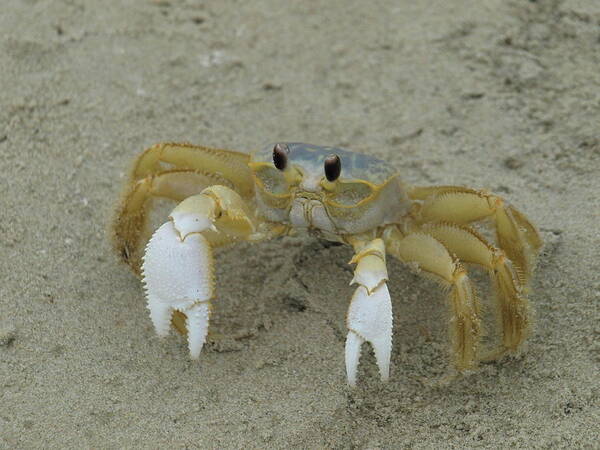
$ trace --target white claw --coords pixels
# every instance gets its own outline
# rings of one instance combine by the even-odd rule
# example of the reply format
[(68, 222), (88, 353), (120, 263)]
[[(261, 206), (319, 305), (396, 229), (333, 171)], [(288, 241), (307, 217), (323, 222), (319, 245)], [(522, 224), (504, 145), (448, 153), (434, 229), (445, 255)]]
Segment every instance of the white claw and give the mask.
[[(211, 219), (202, 214), (185, 212), (173, 211), (170, 216), (174, 223), (177, 224), (177, 229), (183, 239), (190, 233), (201, 231), (206, 229), (210, 229), (217, 232), (217, 230)], [(209, 197), (208, 200), (213, 201)]]
[(366, 288), (362, 285), (357, 288), (353, 297), (348, 311), (347, 326), (349, 330), (346, 341), (345, 354), (347, 376), (349, 385), (353, 387), (356, 385), (357, 371), (361, 350), (362, 342), (370, 342), (373, 348), (382, 381), (386, 381), (389, 377), (389, 372), (392, 342), (392, 309), (390, 295), (385, 282), (379, 285), (369, 296)]
[(375, 288), (376, 288), (383, 282), (388, 279), (387, 273), (386, 266), (380, 265), (373, 270), (360, 270), (361, 263), (370, 257), (367, 257), (360, 261), (353, 278), (349, 284), (358, 284), (363, 286), (367, 288), (367, 291), (372, 293)]
[(197, 359), (205, 342), (208, 331), (210, 308), (208, 303), (199, 303), (194, 305), (185, 312), (187, 317), (186, 325), (188, 330), (188, 343), (191, 359)]
[(209, 242), (199, 233), (188, 234), (183, 241), (173, 222), (168, 221), (155, 231), (146, 248), (142, 270), (147, 296), (147, 306), (156, 331), (159, 336), (166, 336), (170, 328), (171, 317), (175, 309), (187, 315), (188, 342), (191, 358), (198, 358), (207, 334), (209, 318), (209, 302), (213, 295), (214, 283), (212, 256)]
[(348, 331), (345, 347), (345, 360), (348, 384), (352, 387), (356, 387), (357, 372), (361, 351), (361, 347), (365, 340), (353, 331)]
[(167, 304), (163, 303), (155, 296), (147, 294), (147, 306), (150, 311), (150, 316), (158, 337), (166, 337), (169, 332), (171, 324), (171, 318), (173, 311), (171, 307)]

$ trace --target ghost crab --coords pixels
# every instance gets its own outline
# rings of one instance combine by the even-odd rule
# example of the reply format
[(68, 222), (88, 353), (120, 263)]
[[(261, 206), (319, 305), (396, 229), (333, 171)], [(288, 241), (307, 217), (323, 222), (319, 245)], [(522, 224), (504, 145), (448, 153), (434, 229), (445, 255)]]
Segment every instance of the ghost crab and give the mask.
[[(114, 242), (116, 250), (135, 272), (142, 275), (151, 319), (159, 336), (167, 335), (171, 325), (187, 336), (191, 358), (198, 358), (207, 336), (211, 302), (214, 297), (213, 248), (239, 241), (257, 242), (305, 230), (326, 239), (351, 245), (355, 252), (350, 264), (356, 264), (351, 284), (357, 285), (348, 310), (345, 356), (348, 384), (355, 386), (362, 343), (369, 342), (373, 348), (382, 381), (388, 379), (392, 342), (392, 307), (387, 285), (386, 254), (390, 254), (437, 281), (447, 291), (451, 319), (449, 323), (453, 365), (459, 371), (473, 369), (482, 359), (493, 359), (519, 348), (530, 330), (529, 308), (525, 293), (542, 242), (535, 228), (524, 215), (500, 197), (487, 192), (456, 186), (411, 187), (402, 182), (397, 171), (380, 159), (342, 149), (297, 143), (277, 143), (251, 154), (183, 144), (163, 143), (151, 147), (137, 158), (114, 222)], [(502, 342), (485, 356), (480, 350), (481, 314), (479, 301), (464, 264), (479, 266), (488, 271), (495, 293)], [(152, 197), (164, 197), (179, 202), (165, 223), (154, 232), (141, 259), (149, 201)], [(491, 224), (496, 236), (497, 246), (490, 243), (470, 225), (484, 220)]]

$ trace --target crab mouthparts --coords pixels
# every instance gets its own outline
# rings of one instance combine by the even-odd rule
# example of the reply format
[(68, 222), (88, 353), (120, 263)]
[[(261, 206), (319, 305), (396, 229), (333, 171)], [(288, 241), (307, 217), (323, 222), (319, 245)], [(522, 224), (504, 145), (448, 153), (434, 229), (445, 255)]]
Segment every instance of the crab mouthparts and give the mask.
[(289, 214), (289, 219), (291, 224), (297, 228), (315, 228), (323, 231), (334, 232), (336, 229), (323, 204), (318, 195), (314, 194), (305, 195), (295, 197)]

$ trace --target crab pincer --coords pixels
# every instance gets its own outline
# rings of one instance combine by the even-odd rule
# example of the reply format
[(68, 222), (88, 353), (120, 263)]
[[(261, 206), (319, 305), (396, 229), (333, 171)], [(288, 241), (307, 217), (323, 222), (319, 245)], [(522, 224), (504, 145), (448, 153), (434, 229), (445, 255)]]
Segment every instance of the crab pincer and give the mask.
[[(210, 310), (210, 302), (214, 293), (214, 274), (212, 252), (209, 242), (201, 233), (206, 230), (215, 228), (209, 215), (176, 209), (167, 222), (157, 229), (147, 245), (142, 270), (150, 315), (157, 334), (162, 337), (168, 335), (173, 313), (179, 311), (185, 314), (190, 354), (192, 358), (198, 358), (207, 335)], [(199, 204), (214, 202), (209, 196), (203, 196), (195, 199), (197, 208)]]
[(386, 283), (388, 277), (385, 262), (385, 251), (383, 239), (375, 239), (363, 247), (352, 259), (349, 263), (358, 263), (351, 284), (359, 284), (352, 298), (347, 315), (347, 324), (348, 332), (345, 349), (346, 368), (348, 383), (352, 387), (356, 386), (357, 371), (362, 345), (366, 341), (372, 345), (382, 381), (386, 381), (389, 377), (389, 372), (392, 343), (392, 329), (393, 323), (391, 299)]
[(225, 234), (230, 238), (249, 235), (253, 227), (241, 205), (241, 200), (237, 194), (224, 186), (213, 186), (181, 202), (173, 211), (169, 217), (169, 221), (159, 227), (148, 242), (142, 267), (142, 272), (151, 319), (158, 335), (162, 337), (167, 336), (175, 310), (186, 316), (185, 327), (187, 333), (190, 356), (194, 359), (198, 358), (207, 336), (211, 303), (214, 296), (215, 289), (212, 247), (223, 241)]

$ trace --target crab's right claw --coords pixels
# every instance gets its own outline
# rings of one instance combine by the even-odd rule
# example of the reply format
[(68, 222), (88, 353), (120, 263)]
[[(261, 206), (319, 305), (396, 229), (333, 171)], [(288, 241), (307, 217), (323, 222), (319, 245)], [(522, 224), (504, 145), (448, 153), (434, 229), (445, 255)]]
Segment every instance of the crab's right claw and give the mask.
[(364, 287), (359, 286), (355, 292), (348, 312), (347, 325), (349, 330), (346, 341), (345, 350), (346, 367), (348, 382), (353, 388), (356, 384), (357, 370), (361, 351), (361, 347), (364, 342), (369, 342), (373, 348), (382, 381), (386, 381), (389, 377), (389, 372), (392, 343), (392, 312), (391, 301), (387, 285), (383, 283), (369, 295)]
[(348, 383), (353, 388), (356, 384), (358, 363), (360, 358), (362, 344), (367, 341), (372, 345), (382, 381), (388, 381), (392, 343), (392, 329), (393, 321), (391, 300), (386, 283), (387, 277), (387, 271), (385, 265), (385, 250), (382, 239), (375, 239), (364, 247), (350, 262), (358, 263), (352, 283), (360, 284), (354, 294), (349, 307), (347, 318), (347, 325), (348, 331), (345, 349), (345, 358)]
[(155, 231), (146, 248), (142, 270), (150, 316), (158, 335), (162, 337), (168, 334), (174, 310), (185, 314), (189, 350), (192, 358), (198, 358), (206, 338), (208, 330), (210, 307), (210, 302), (214, 293), (214, 274), (212, 252), (209, 242), (200, 232), (215, 227), (209, 217), (186, 212), (180, 213), (174, 212), (168, 221)]

